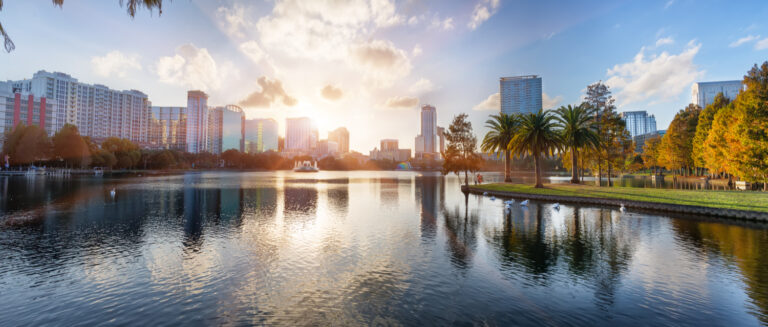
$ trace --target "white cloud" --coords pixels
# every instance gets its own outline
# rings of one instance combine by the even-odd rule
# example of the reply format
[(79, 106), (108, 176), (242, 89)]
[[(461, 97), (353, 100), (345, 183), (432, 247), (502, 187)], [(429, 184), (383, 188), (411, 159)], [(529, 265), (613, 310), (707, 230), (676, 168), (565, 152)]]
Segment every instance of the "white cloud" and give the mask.
[(234, 38), (241, 38), (245, 37), (244, 31), (250, 28), (250, 20), (246, 18), (245, 8), (239, 4), (235, 4), (232, 8), (224, 7), (217, 8), (216, 15), (220, 26), (227, 35)]
[(552, 98), (547, 94), (546, 93), (542, 93), (542, 104), (544, 109), (550, 109), (558, 107), (562, 101), (563, 97), (559, 95)]
[(259, 63), (266, 58), (266, 54), (261, 48), (256, 41), (251, 40), (243, 43), (239, 46), (240, 51), (244, 54), (255, 63)]
[(343, 93), (342, 89), (336, 86), (329, 84), (323, 87), (320, 92), (322, 97), (326, 99), (331, 101), (335, 101), (340, 99), (343, 97)]
[(648, 57), (645, 53), (645, 47), (641, 49), (631, 62), (616, 65), (607, 71), (608, 80), (606, 82), (609, 86), (620, 91), (616, 95), (620, 106), (649, 99), (656, 101), (668, 100), (681, 94), (690, 84), (703, 77), (704, 71), (698, 69), (692, 61), (702, 46), (690, 41), (685, 49), (680, 54), (671, 54), (664, 52), (658, 55), (653, 54)]
[(417, 107), (419, 103), (419, 99), (414, 97), (400, 96), (395, 96), (387, 99), (384, 105), (390, 108), (412, 108)]
[(370, 42), (364, 43), (354, 46), (351, 52), (353, 64), (365, 75), (368, 80), (372, 81), (377, 85), (384, 87), (390, 86), (397, 79), (407, 76), (411, 70), (411, 64), (406, 54), (406, 52), (394, 46), (393, 42), (381, 40), (375, 40)]
[(665, 9), (669, 8), (671, 6), (675, 3), (675, 0), (668, 0), (665, 5), (664, 8)]
[(758, 40), (761, 37), (758, 35), (749, 35), (744, 37), (743, 37), (733, 42), (728, 46), (731, 47), (737, 47), (743, 45), (743, 44)]
[(412, 57), (416, 57), (422, 54), (422, 52), (423, 52), (421, 47), (418, 43), (417, 45), (415, 45), (411, 53), (412, 53)]
[(396, 14), (396, 8), (394, 2), (387, 0), (371, 0), (371, 9), (374, 21), (377, 26), (381, 27), (385, 27), (403, 24), (405, 22), (405, 18), (403, 16)]
[(755, 48), (756, 50), (760, 50), (767, 49), (768, 47), (768, 38), (765, 38), (761, 40), (757, 42), (756, 41)]
[(670, 37), (664, 37), (666, 38), (661, 38), (656, 41), (656, 47), (661, 47), (659, 46), (674, 44), (674, 39)]
[(421, 94), (430, 92), (434, 90), (435, 88), (434, 84), (429, 80), (425, 78), (422, 78), (410, 86), (409, 91), (412, 93), (417, 94)]
[(281, 103), (285, 106), (294, 106), (297, 104), (297, 100), (293, 97), (287, 94), (280, 80), (271, 80), (263, 75), (257, 81), (261, 90), (253, 92), (240, 102), (240, 105), (244, 107), (269, 108), (276, 104)]
[(101, 57), (96, 56), (91, 59), (92, 67), (96, 74), (100, 76), (106, 77), (114, 75), (120, 77), (125, 77), (130, 70), (141, 70), (142, 68), (137, 55), (128, 56), (119, 51), (114, 50)]
[(453, 19), (454, 18), (450, 17), (444, 19), (440, 19), (440, 17), (436, 15), (434, 16), (432, 20), (430, 26), (430, 28), (435, 29), (441, 29), (447, 31), (453, 30), (455, 26), (454, 25)]
[(205, 90), (215, 90), (219, 88), (224, 77), (226, 69), (219, 67), (206, 48), (198, 48), (192, 44), (185, 44), (176, 48), (176, 55), (162, 57), (156, 62), (155, 69), (157, 74), (161, 82)]
[(473, 107), (473, 110), (479, 111), (484, 110), (493, 110), (500, 111), (500, 93), (497, 92), (488, 96), (485, 100), (482, 101), (478, 104)]
[(474, 8), (468, 26), (470, 29), (474, 30), (496, 13), (500, 4), (500, 0), (481, 0)]

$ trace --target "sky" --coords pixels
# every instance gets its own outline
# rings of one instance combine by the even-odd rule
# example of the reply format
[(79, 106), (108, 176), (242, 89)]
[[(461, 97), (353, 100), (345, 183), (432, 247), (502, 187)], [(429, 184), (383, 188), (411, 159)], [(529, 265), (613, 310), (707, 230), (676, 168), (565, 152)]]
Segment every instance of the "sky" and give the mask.
[(48, 1), (6, 0), (0, 14), (0, 21), (16, 45), (16, 51), (0, 54), (0, 80), (30, 79), (37, 70), (66, 72), (82, 82), (103, 84), (115, 89), (136, 89), (146, 93), (154, 106), (186, 106), (186, 90), (199, 89), (209, 94), (209, 105), (235, 104), (244, 108), (247, 118), (276, 118), (284, 135), (284, 118), (306, 116), (315, 119), (322, 139), (331, 130), (344, 125), (350, 132), (350, 147), (365, 154), (386, 138), (400, 139), (400, 148), (413, 148), (415, 136), (419, 133), (419, 107), (425, 103), (436, 106), (438, 126), (448, 126), (455, 115), (467, 113), (480, 140), (487, 130), (484, 125), (489, 115), (498, 112), (499, 77), (530, 74), (542, 76), (545, 109), (580, 103), (587, 85), (601, 80), (611, 86), (619, 111), (645, 110), (656, 116), (658, 129), (666, 129), (677, 111), (689, 104), (694, 81), (739, 80), (755, 64), (768, 60), (768, 5), (765, 1), (672, 0), (646, 1), (376, 0), (230, 0), (164, 0), (162, 14), (141, 9), (132, 19), (117, 0), (67, 0), (61, 8)]

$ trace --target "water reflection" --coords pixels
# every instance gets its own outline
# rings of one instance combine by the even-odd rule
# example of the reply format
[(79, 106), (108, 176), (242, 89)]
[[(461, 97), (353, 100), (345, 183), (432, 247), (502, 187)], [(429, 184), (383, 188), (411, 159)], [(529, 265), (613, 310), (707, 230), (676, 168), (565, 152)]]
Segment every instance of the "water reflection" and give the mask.
[[(568, 324), (591, 325), (745, 325), (768, 324), (768, 230), (765, 225), (713, 220), (662, 217), (602, 208), (564, 205), (558, 210), (548, 203), (534, 201), (526, 207), (516, 202), (507, 211), (501, 201), (461, 193), (457, 177), (405, 172), (323, 172), (312, 176), (284, 173), (208, 173), (145, 178), (0, 179), (0, 303), (4, 324), (16, 325), (116, 323), (182, 325), (205, 321), (213, 324), (362, 325), (430, 325), (469, 324), (513, 325)], [(118, 192), (113, 199), (108, 193), (113, 187)]]

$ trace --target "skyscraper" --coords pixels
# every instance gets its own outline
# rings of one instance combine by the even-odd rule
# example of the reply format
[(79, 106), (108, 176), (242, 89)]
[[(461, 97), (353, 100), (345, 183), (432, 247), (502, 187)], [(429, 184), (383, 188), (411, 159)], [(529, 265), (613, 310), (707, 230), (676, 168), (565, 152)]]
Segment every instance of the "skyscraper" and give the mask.
[(439, 142), (439, 149), (438, 149), (440, 153), (443, 153), (445, 149), (445, 129), (442, 127), (437, 127), (437, 135)]
[(628, 111), (620, 113), (620, 117), (625, 121), (627, 131), (629, 132), (632, 137), (638, 136), (656, 131), (656, 121), (654, 115), (648, 115), (646, 111)]
[(380, 142), (380, 147), (381, 151), (390, 151), (399, 149), (398, 140), (396, 139), (382, 139)]
[[(31, 94), (11, 93), (8, 88), (4, 88), (2, 82), (0, 82), (0, 135), (5, 135), (5, 133), (13, 130), (18, 124), (33, 125), (44, 128), (48, 135), (53, 135), (53, 124), (50, 118), (55, 114), (53, 105), (44, 97), (36, 98)], [(1, 148), (5, 138), (0, 136), (0, 146)]]
[(715, 97), (718, 93), (722, 93), (728, 99), (733, 100), (743, 88), (742, 81), (738, 80), (734, 80), (732, 81), (699, 82), (693, 84), (692, 89), (692, 96), (691, 103), (695, 104), (703, 108), (712, 103)]
[(187, 152), (194, 153), (199, 153), (207, 151), (206, 147), (208, 138), (207, 136), (208, 130), (208, 107), (207, 105), (208, 95), (198, 90), (188, 91), (186, 138)]
[(269, 151), (278, 151), (278, 125), (276, 121), (270, 118), (271, 119), (249, 119), (245, 121), (245, 152), (250, 153), (257, 153)]
[(434, 154), (436, 151), (436, 135), (437, 131), (436, 120), (436, 107), (429, 105), (423, 105), (420, 114), (421, 121), (420, 128), (421, 133), (417, 137), (415, 141), (416, 145), (416, 153), (418, 157), (420, 153)]
[(339, 127), (333, 131), (329, 132), (328, 139), (330, 141), (336, 142), (338, 144), (339, 150), (338, 148), (339, 153), (343, 154), (349, 152), (349, 143), (350, 139), (348, 130), (344, 127)]
[(506, 114), (521, 113), (535, 113), (542, 109), (542, 78), (535, 75), (527, 75), (525, 76), (504, 77), (500, 78), (500, 92), (501, 112)]
[(222, 107), (216, 107), (209, 110), (209, 123), (208, 142), (208, 151), (215, 154), (219, 154), (225, 151), (230, 150), (244, 151), (244, 113), (240, 107), (233, 105), (229, 105)]
[(162, 107), (152, 106), (151, 111), (150, 124), (148, 140), (151, 148), (158, 149), (170, 149), (183, 151), (186, 150), (186, 107)]
[(311, 120), (306, 117), (300, 117), (298, 118), (286, 118), (286, 125), (285, 150), (291, 152), (309, 151), (312, 146), (312, 139), (316, 136), (313, 136), (313, 128)]

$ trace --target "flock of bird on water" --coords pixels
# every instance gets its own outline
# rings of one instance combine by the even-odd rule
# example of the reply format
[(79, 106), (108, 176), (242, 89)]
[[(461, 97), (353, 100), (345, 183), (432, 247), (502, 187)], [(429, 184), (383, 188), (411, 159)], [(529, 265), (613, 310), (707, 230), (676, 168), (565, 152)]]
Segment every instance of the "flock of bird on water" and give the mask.
[[(511, 212), (511, 205), (515, 202), (514, 199), (512, 199), (504, 201), (505, 206), (505, 210), (507, 213)], [(554, 210), (559, 211), (560, 207), (560, 204), (556, 202), (552, 205)], [(527, 199), (520, 202), (521, 206), (525, 207), (529, 204), (529, 200)], [(625, 208), (624, 204), (621, 204), (620, 209), (618, 209), (622, 212), (625, 212)], [(490, 199), (491, 201), (495, 201), (496, 197), (492, 195), (491, 194)], [(488, 192), (484, 192), (483, 194), (484, 196), (488, 196)]]

